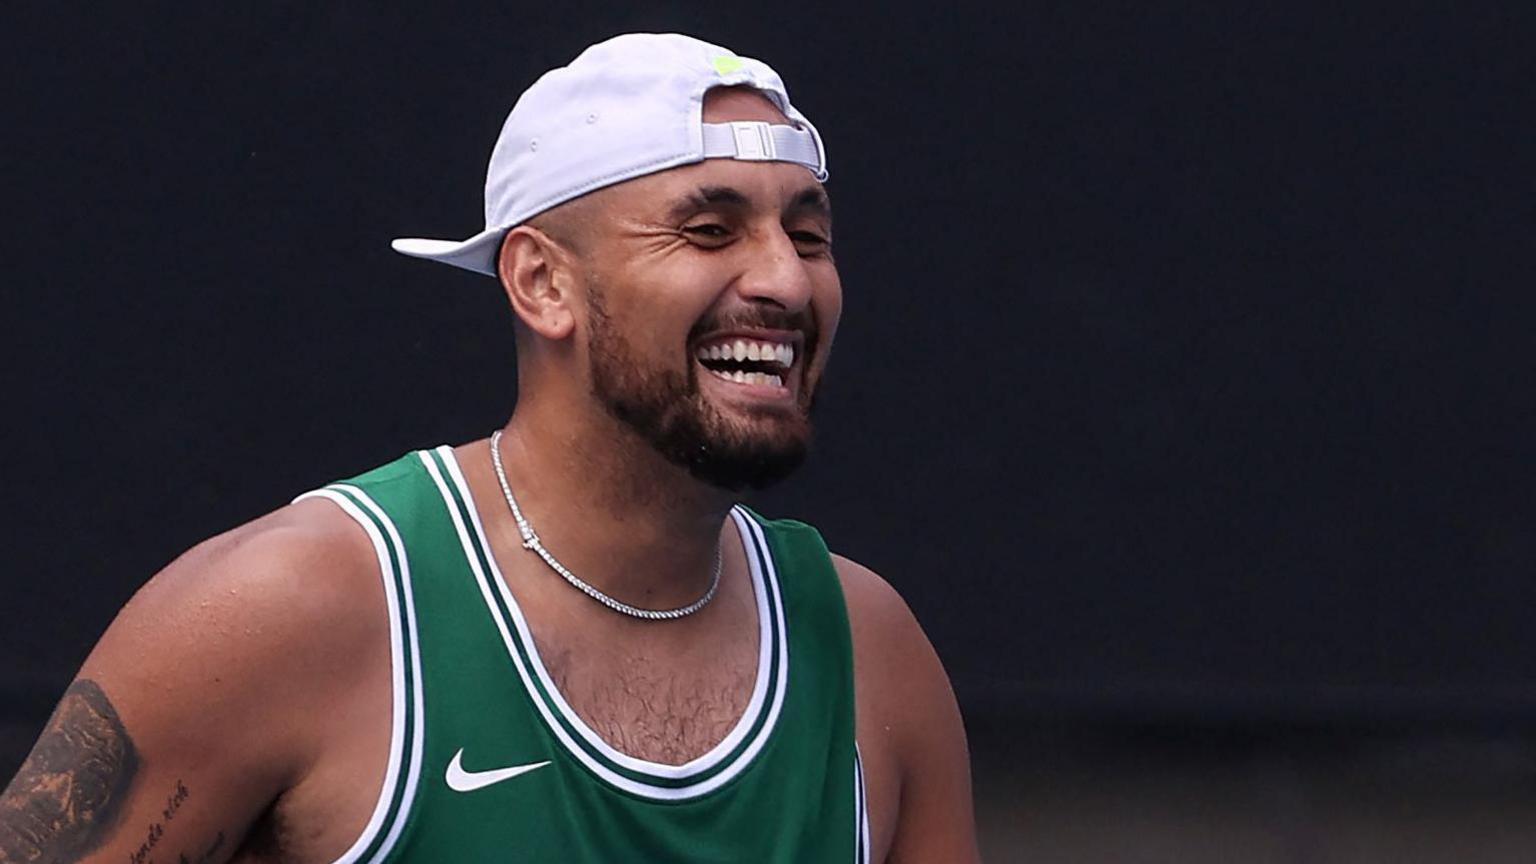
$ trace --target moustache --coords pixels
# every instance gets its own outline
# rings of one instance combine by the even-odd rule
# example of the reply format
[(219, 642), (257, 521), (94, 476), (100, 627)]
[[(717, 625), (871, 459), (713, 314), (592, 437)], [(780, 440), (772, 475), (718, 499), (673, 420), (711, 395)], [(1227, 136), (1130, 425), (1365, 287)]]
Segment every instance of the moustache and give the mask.
[(804, 349), (808, 351), (816, 345), (818, 330), (813, 316), (805, 310), (791, 312), (777, 307), (758, 308), (707, 316), (696, 323), (689, 333), (690, 344), (709, 333), (733, 329), (751, 329), (756, 328), (802, 332), (804, 339)]

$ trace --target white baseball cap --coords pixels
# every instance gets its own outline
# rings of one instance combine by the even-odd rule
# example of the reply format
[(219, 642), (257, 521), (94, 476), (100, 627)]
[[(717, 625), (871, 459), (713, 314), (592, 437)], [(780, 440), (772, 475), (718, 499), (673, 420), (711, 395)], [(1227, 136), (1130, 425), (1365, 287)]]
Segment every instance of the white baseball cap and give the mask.
[[(786, 161), (806, 166), (821, 182), (827, 178), (825, 151), (817, 129), (792, 105), (781, 77), (765, 63), (681, 34), (624, 34), (589, 47), (570, 64), (547, 72), (522, 94), (508, 116), (490, 158), (485, 185), (485, 230), (463, 241), (403, 238), (392, 241), (394, 251), (494, 276), (501, 239), (509, 229), (550, 208), (605, 186), (709, 158)], [(703, 96), (711, 88), (743, 85), (758, 89), (793, 125), (748, 121), (713, 124), (702, 123)]]

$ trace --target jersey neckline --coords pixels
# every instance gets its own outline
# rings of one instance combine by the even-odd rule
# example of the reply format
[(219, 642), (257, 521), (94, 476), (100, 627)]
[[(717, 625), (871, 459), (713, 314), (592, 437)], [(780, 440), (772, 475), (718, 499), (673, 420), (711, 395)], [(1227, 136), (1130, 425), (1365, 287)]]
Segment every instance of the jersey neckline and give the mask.
[(622, 791), (645, 798), (674, 801), (699, 797), (720, 787), (745, 770), (768, 741), (780, 715), (786, 690), (789, 659), (785, 617), (777, 570), (761, 525), (742, 506), (733, 507), (730, 514), (747, 558), (757, 611), (759, 638), (758, 663), (750, 702), (725, 738), (701, 756), (677, 766), (638, 758), (615, 749), (585, 723), (559, 692), (540, 657), (525, 616), (507, 584), (487, 538), (474, 497), (451, 448), (442, 446), (416, 453), (442, 497), (486, 607), (501, 636), (513, 665), (543, 722), (561, 746), (596, 778)]

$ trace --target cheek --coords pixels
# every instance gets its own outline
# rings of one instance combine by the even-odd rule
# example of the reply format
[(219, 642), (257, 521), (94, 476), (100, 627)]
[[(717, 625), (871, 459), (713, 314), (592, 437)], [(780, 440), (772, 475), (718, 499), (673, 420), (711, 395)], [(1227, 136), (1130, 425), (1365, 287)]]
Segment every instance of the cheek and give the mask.
[(710, 284), (687, 284), (679, 282), (657, 293), (648, 309), (641, 311), (644, 331), (652, 341), (652, 349), (658, 354), (687, 353), (690, 339), (696, 328), (716, 322), (721, 314), (721, 300), (723, 292), (718, 283)]
[(688, 351), (689, 336), (701, 313), (699, 308), (659, 299), (643, 307), (627, 310), (623, 325), (626, 339), (634, 351), (649, 364), (671, 368), (679, 364), (691, 365), (691, 356)]
[(612, 290), (607, 297), (607, 311), (614, 326), (622, 331), (628, 342), (638, 351), (650, 357), (671, 356), (685, 349), (688, 335), (704, 309), (681, 280), (664, 278), (665, 274), (652, 274), (645, 280), (634, 280), (621, 292)]
[(812, 297), (812, 305), (819, 333), (818, 365), (824, 365), (834, 339), (841, 315), (843, 297), (840, 283), (835, 276), (825, 283), (817, 286)]

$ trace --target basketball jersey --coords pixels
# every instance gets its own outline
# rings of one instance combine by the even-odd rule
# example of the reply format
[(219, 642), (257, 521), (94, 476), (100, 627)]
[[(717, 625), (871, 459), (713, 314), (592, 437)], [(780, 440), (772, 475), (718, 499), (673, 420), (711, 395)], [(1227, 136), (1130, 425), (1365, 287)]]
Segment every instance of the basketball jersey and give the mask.
[(393, 712), (391, 746), (383, 788), (366, 828), (337, 864), (401, 862), (755, 862), (863, 864), (869, 857), (862, 771), (856, 754), (851, 639), (840, 584), (820, 535), (802, 523), (766, 520), (739, 506), (729, 513), (746, 552), (758, 613), (759, 654), (754, 686), (742, 717), (718, 745), (684, 765), (669, 765), (639, 759), (616, 750), (586, 725), (556, 689), (488, 544), (478, 508), (450, 447), (414, 452), (360, 476), (299, 496), (328, 498), (361, 525), (376, 551), (392, 625)]

